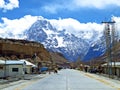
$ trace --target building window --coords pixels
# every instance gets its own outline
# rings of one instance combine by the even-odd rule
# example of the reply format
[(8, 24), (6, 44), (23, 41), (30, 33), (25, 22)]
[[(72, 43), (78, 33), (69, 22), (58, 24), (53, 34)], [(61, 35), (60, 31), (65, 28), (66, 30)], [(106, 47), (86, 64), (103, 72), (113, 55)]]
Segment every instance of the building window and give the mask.
[(3, 70), (3, 66), (0, 66), (0, 70)]
[(12, 68), (12, 72), (18, 72), (20, 70), (17, 68)]

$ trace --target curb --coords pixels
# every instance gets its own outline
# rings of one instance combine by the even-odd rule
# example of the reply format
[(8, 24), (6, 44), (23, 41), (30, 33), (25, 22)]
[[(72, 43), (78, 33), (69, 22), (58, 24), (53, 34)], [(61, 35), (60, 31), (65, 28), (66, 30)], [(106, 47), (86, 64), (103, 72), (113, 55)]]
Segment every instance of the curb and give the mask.
[(47, 74), (41, 74), (43, 75), (40, 74), (38, 75), (31, 75), (27, 77), (27, 76), (22, 79), (16, 78), (18, 79), (5, 80), (1, 81), (0, 84), (0, 90), (1, 90), (7, 87), (19, 84), (20, 83), (27, 82), (29, 80), (41, 79), (49, 75)]
[(102, 76), (94, 74), (86, 73), (83, 74), (86, 76), (92, 78), (100, 82), (113, 88), (116, 88), (116, 90), (120, 90), (120, 81), (113, 79)]

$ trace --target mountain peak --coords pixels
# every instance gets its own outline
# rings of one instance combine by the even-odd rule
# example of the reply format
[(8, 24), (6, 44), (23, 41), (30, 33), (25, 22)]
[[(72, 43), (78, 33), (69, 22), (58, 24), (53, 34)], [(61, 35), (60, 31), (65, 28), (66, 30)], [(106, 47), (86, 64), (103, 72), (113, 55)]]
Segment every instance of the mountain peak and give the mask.
[[(96, 51), (97, 49), (98, 53), (101, 48), (105, 49), (104, 48), (99, 42), (99, 45), (96, 43), (99, 39), (101, 37), (99, 32), (93, 29), (94, 30), (89, 30), (89, 28), (85, 30), (82, 30), (83, 27), (79, 27), (80, 24), (76, 24), (79, 26), (75, 27), (75, 23), (72, 27), (73, 22), (72, 24), (70, 23), (64, 25), (64, 23), (61, 19), (60, 21), (62, 21), (62, 25), (64, 26), (61, 26), (61, 22), (54, 24), (51, 22), (57, 22), (57, 20), (53, 21), (46, 19), (40, 16), (34, 19), (37, 20), (30, 24), (30, 26), (26, 29), (22, 31), (26, 31), (16, 35), (11, 31), (4, 33), (6, 34), (1, 34), (1, 36), (9, 38), (15, 38), (15, 37), (24, 39), (32, 41), (36, 41), (42, 43), (46, 49), (48, 49), (50, 51), (62, 53), (66, 59), (67, 58), (69, 60), (74, 61), (78, 59), (79, 58), (83, 60), (87, 53), (88, 55), (89, 51), (91, 51), (89, 48), (93, 49), (92, 51)], [(97, 48), (92, 48), (91, 44), (92, 45), (97, 45)], [(65, 20), (65, 22), (69, 22), (67, 21)], [(102, 40), (99, 41), (102, 42)], [(74, 30), (77, 29), (79, 30)]]
[(50, 22), (45, 19), (38, 19), (30, 28), (30, 29), (26, 31), (27, 38), (28, 40), (32, 40), (37, 41), (43, 44), (47, 49), (51, 51), (58, 52), (62, 53), (66, 58), (73, 61), (77, 59), (78, 57), (82, 57), (81, 58), (87, 53), (89, 46), (88, 41), (87, 43), (84, 39), (76, 37), (74, 34), (70, 34), (69, 32), (69, 34), (65, 32), (65, 29), (60, 31), (53, 27)]

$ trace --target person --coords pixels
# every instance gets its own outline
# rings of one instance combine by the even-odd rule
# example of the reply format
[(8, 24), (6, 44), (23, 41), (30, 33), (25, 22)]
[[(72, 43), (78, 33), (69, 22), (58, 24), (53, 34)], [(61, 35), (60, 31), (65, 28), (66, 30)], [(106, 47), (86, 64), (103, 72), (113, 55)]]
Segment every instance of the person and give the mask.
[(85, 69), (85, 73), (86, 72), (88, 71), (88, 67), (86, 65), (84, 69)]
[(58, 73), (57, 68), (55, 68), (54, 71), (54, 73)]
[(48, 71), (50, 75), (51, 73), (51, 68), (49, 66)]

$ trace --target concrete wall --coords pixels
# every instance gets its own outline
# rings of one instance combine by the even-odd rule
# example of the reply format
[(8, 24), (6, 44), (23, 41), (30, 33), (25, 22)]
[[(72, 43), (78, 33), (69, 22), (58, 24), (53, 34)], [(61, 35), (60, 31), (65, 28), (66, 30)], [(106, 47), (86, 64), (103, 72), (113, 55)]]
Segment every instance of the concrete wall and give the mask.
[[(18, 77), (24, 75), (24, 69), (23, 65), (6, 65), (6, 70), (4, 72), (5, 74), (3, 75), (13, 77)], [(14, 71), (13, 69), (16, 69), (14, 68), (18, 69), (18, 71)]]
[(27, 74), (31, 74), (32, 72), (32, 66), (28, 65), (25, 67), (26, 69)]
[[(30, 65), (25, 66), (21, 65), (5, 65), (7, 66), (3, 65), (0, 65), (0, 67), (4, 67), (2, 68), (0, 68), (0, 78), (3, 77), (8, 77), (8, 76), (12, 77), (16, 77), (23, 76), (25, 73), (25, 69), (27, 73), (27, 74), (31, 74), (32, 72), (32, 66)], [(13, 68), (18, 68), (18, 71), (13, 71)]]

